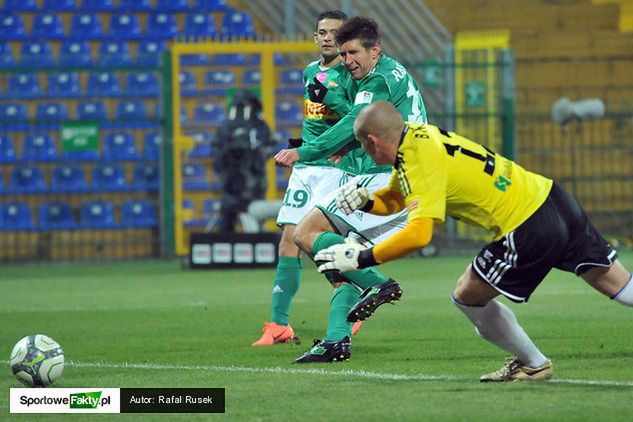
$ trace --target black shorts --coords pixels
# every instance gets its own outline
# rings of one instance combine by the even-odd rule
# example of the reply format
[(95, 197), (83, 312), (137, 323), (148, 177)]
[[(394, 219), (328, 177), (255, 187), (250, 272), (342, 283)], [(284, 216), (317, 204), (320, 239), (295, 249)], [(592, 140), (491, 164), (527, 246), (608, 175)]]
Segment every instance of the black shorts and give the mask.
[(472, 267), (475, 274), (512, 301), (525, 302), (551, 269), (555, 268), (580, 275), (593, 267), (608, 267), (617, 259), (617, 252), (599, 234), (580, 205), (573, 197), (554, 182), (547, 199), (537, 211), (514, 231), (509, 233), (501, 239), (485, 246), (473, 260)]

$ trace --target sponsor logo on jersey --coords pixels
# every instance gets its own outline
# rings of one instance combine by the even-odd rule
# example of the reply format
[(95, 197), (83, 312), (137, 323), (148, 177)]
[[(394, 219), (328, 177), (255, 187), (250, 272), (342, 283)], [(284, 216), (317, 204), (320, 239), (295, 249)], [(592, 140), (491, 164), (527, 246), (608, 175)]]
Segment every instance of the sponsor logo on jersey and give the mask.
[(358, 92), (355, 98), (355, 100), (354, 105), (363, 104), (368, 104), (372, 103), (373, 93), (366, 91), (360, 91), (362, 92)]
[(340, 116), (336, 113), (328, 108), (325, 104), (312, 102), (308, 99), (304, 99), (304, 117), (307, 119), (320, 119), (329, 120), (340, 119)]

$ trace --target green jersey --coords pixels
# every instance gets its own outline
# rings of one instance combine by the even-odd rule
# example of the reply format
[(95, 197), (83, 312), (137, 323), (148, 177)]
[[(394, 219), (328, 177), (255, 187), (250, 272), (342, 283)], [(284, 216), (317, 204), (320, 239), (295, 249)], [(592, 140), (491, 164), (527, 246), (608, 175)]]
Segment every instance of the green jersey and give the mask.
[[(375, 67), (368, 75), (357, 81), (353, 80), (348, 74), (345, 80), (345, 89), (346, 97), (352, 100), (351, 109), (338, 122), (316, 138), (297, 149), (300, 157), (300, 162), (310, 162), (317, 159), (326, 158), (350, 142), (354, 140), (353, 123), (362, 108), (374, 102), (382, 100), (392, 103), (398, 110), (405, 121), (419, 123), (426, 123), (426, 112), (421, 93), (415, 80), (399, 62), (383, 54), (379, 59)], [(377, 167), (371, 158), (356, 148), (351, 151), (349, 159), (358, 166), (353, 173), (366, 173), (392, 171), (390, 166)]]

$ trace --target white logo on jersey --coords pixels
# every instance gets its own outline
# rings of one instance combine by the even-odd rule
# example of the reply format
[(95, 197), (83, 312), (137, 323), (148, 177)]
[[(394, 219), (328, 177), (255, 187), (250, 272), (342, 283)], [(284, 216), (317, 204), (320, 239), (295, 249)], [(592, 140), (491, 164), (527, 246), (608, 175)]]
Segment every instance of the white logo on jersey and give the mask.
[(357, 92), (355, 99), (354, 105), (363, 104), (368, 104), (372, 103), (373, 93), (367, 91)]

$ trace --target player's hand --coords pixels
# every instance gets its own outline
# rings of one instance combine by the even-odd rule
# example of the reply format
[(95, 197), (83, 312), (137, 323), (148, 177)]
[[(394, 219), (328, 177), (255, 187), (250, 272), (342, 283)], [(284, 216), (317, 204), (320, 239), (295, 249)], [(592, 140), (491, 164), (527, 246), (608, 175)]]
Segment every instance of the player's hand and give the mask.
[(331, 246), (318, 252), (314, 258), (318, 265), (318, 271), (323, 273), (324, 272), (337, 270), (342, 272), (351, 271), (358, 269), (359, 265), (358, 259), (361, 251), (366, 249), (366, 247), (352, 239), (346, 238), (345, 243)]
[(363, 207), (371, 200), (373, 200), (373, 196), (366, 187), (358, 185), (354, 179), (339, 188), (335, 198), (336, 206), (347, 215)]
[(315, 77), (312, 83), (308, 85), (308, 92), (310, 101), (319, 103), (323, 103), (323, 101), (327, 93), (328, 89)]
[(298, 152), (294, 149), (283, 149), (277, 153), (274, 157), (276, 166), (290, 167), (300, 159)]
[(334, 166), (338, 166), (341, 162), (345, 156), (350, 150), (349, 144), (347, 144), (340, 149), (334, 153), (329, 157), (328, 156), (327, 162), (333, 164)]

